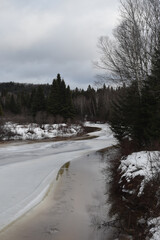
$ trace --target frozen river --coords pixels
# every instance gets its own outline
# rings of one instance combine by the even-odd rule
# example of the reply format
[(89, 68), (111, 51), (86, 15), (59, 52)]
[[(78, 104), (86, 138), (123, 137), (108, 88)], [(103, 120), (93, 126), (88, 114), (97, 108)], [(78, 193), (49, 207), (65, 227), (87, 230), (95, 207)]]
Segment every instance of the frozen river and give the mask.
[[(31, 144), (6, 144), (0, 146), (0, 218), (0, 229), (2, 229), (28, 211), (40, 202), (46, 194), (51, 184), (55, 182), (59, 169), (68, 161), (73, 169), (72, 174), (75, 168), (79, 168), (79, 161), (85, 159), (91, 165), (91, 158), (86, 156), (94, 155), (97, 150), (110, 146), (116, 143), (107, 124), (97, 124), (92, 126), (100, 127), (102, 130), (94, 133), (90, 133), (90, 135), (96, 135), (97, 138), (85, 140), (75, 141), (48, 142), (44, 142)], [(90, 174), (87, 172), (86, 176)], [(78, 196), (78, 191), (76, 195)]]

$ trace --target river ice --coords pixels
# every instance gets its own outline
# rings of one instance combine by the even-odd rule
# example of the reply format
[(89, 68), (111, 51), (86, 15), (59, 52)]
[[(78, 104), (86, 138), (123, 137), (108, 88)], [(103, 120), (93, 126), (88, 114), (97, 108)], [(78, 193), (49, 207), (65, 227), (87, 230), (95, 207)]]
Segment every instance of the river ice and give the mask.
[(94, 135), (98, 138), (76, 141), (45, 142), (26, 144), (6, 144), (0, 146), (0, 229), (3, 229), (7, 225), (28, 211), (42, 200), (46, 193), (52, 181), (54, 181), (61, 166), (67, 162), (76, 161), (80, 157), (106, 147), (111, 146), (116, 143), (116, 142), (107, 124), (90, 124), (90, 126), (99, 127), (103, 130), (94, 133), (90, 133), (90, 135)]

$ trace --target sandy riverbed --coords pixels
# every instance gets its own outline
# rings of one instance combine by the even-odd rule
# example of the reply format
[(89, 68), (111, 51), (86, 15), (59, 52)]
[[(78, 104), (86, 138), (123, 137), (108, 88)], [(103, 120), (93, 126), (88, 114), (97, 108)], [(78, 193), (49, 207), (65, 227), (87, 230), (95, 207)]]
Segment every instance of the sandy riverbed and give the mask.
[(24, 240), (22, 239), (35, 240), (94, 240), (113, 239), (111, 231), (96, 230), (95, 226), (92, 225), (94, 221), (106, 219), (109, 207), (106, 203), (107, 197), (105, 194), (107, 189), (105, 176), (102, 171), (106, 165), (100, 154), (92, 154), (94, 153), (85, 156), (74, 162), (68, 162), (60, 169), (56, 180), (52, 185), (48, 194), (44, 200), (40, 204), (7, 228), (7, 229), (0, 233), (0, 239), (3, 240)]

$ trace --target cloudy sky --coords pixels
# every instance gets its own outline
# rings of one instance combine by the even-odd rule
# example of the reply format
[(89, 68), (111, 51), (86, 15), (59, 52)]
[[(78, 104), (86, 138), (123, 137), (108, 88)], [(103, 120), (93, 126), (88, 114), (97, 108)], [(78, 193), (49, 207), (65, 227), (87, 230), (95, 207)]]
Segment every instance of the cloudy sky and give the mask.
[(93, 66), (92, 61), (96, 60), (98, 50), (96, 46), (98, 38), (102, 35), (111, 35), (113, 27), (117, 24), (118, 14), (119, 0), (0, 0), (0, 82), (14, 81), (17, 82), (42, 83), (51, 83), (53, 78), (59, 73), (72, 88), (76, 87), (85, 88), (89, 84), (93, 85), (95, 80), (96, 71)]

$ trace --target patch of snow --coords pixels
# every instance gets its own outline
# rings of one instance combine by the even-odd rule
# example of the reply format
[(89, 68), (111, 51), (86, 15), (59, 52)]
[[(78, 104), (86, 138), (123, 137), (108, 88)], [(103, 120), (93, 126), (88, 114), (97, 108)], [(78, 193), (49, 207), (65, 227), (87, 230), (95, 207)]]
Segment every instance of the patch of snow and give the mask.
[(156, 218), (155, 218), (148, 221), (148, 225), (151, 226), (152, 226), (150, 230), (151, 233), (153, 234), (151, 238), (149, 239), (152, 240), (159, 240), (160, 238), (160, 217)]
[[(43, 124), (41, 127), (37, 124), (32, 123), (32, 124), (21, 125), (16, 123), (8, 122), (3, 126), (4, 132), (9, 132), (13, 133), (9, 137), (10, 140), (20, 140), (41, 139), (59, 137), (68, 137), (76, 135), (82, 131), (82, 129), (80, 125), (77, 125), (73, 124), (68, 126), (67, 124)], [(2, 140), (8, 140), (8, 136), (7, 135), (3, 137)]]
[(121, 180), (122, 180), (123, 176), (129, 182), (134, 178), (137, 176), (143, 176), (144, 178), (141, 183), (141, 185), (139, 191), (139, 196), (141, 195), (144, 189), (145, 184), (155, 177), (158, 172), (160, 168), (160, 152), (156, 151), (148, 152), (150, 151), (140, 151), (142, 152), (137, 152), (133, 153), (126, 158), (121, 160), (121, 163), (119, 167), (122, 173)]
[(114, 145), (115, 144), (117, 143), (115, 139), (112, 131), (111, 130), (109, 125), (107, 124), (97, 123), (85, 122), (84, 126), (85, 125), (86, 126), (100, 128), (101, 130), (102, 131), (98, 131), (89, 133), (90, 136), (98, 136), (100, 140), (101, 139), (108, 139), (106, 140), (110, 139), (114, 139)]

